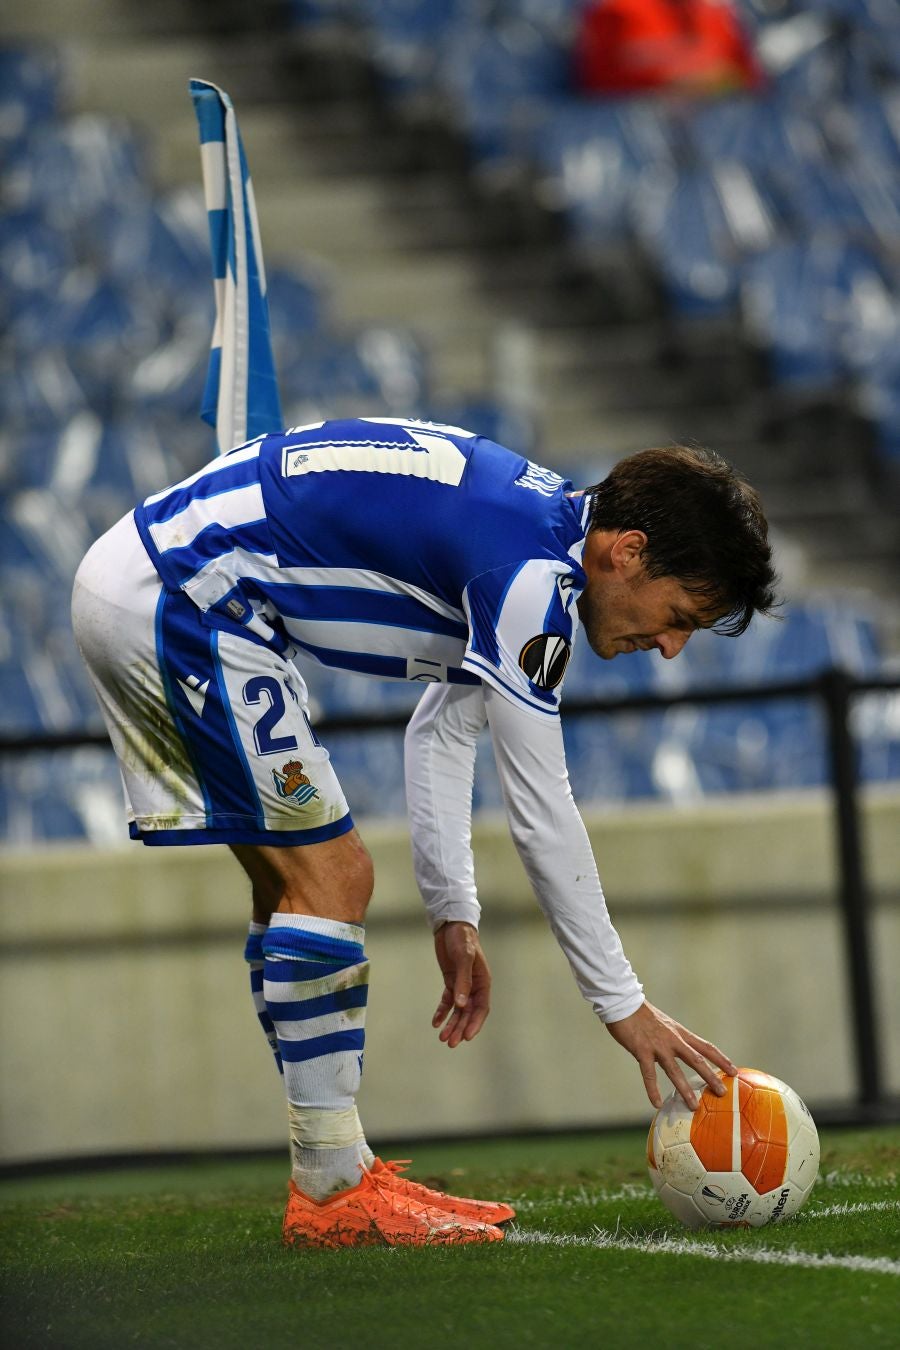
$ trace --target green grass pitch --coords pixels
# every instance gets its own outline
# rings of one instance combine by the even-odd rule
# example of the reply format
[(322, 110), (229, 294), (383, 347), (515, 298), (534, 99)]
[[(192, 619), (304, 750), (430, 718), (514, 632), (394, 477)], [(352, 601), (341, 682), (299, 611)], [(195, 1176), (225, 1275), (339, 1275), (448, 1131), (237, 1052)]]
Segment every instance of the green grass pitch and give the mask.
[(900, 1343), (900, 1127), (823, 1133), (821, 1176), (804, 1211), (784, 1224), (753, 1231), (688, 1233), (657, 1203), (645, 1174), (643, 1136), (632, 1133), (426, 1145), (416, 1149), (414, 1176), (457, 1192), (510, 1198), (520, 1214), (505, 1243), (484, 1248), (295, 1252), (278, 1241), (286, 1166), (273, 1160), (217, 1162), (4, 1181), (0, 1189), (4, 1343), (19, 1350), (127, 1346), (230, 1350), (456, 1347), (654, 1347), (722, 1347), (897, 1347)]

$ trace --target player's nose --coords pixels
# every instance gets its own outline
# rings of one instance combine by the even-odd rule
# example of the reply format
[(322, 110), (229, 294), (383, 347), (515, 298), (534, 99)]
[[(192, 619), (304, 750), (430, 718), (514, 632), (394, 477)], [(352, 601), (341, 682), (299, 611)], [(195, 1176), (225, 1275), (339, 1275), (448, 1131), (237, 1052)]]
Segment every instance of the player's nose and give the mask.
[(664, 659), (671, 659), (679, 654), (686, 644), (691, 636), (690, 632), (669, 630), (658, 635), (655, 640), (657, 648)]

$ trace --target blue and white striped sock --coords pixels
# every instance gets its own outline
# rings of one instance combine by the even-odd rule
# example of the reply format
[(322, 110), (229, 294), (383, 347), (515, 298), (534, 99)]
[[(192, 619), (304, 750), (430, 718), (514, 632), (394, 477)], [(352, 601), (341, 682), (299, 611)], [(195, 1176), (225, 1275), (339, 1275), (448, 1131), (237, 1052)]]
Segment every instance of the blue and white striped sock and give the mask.
[(359, 1183), (361, 1166), (370, 1167), (373, 1161), (354, 1105), (362, 1070), (369, 968), (363, 949), (364, 927), (312, 916), (275, 913), (262, 939), (264, 958), (264, 991), (267, 1010), (275, 1029), (282, 1063), (290, 1120), (292, 1177), (298, 1187), (316, 1200)]
[(267, 1009), (263, 985), (264, 958), (262, 940), (268, 925), (251, 920), (247, 940), (244, 951), (244, 959), (249, 965), (251, 994), (258, 1019), (274, 1056), (279, 1075), (284, 1073), (275, 1028)]

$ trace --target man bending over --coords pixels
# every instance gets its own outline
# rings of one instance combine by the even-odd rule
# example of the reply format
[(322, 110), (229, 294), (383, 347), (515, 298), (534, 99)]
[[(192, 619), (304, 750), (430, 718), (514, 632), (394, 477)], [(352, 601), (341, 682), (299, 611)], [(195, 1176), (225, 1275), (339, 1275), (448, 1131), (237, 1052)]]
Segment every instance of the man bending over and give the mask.
[(725, 1054), (647, 1003), (608, 914), (588, 839), (569, 787), (559, 716), (561, 686), (579, 626), (600, 659), (651, 649), (673, 659), (701, 626), (735, 637), (776, 602), (767, 527), (757, 495), (717, 454), (683, 447), (642, 451), (620, 462), (603, 483), (583, 491), (496, 443), (459, 428), (405, 419), (326, 421), (255, 439), (144, 502), (92, 546), (76, 577), (73, 610), (76, 636), (96, 688), (125, 782), (131, 836), (149, 845), (228, 844), (251, 880), (254, 911), (246, 950), (256, 1011), (283, 1075), (289, 1110), (292, 1174), (283, 1232), (287, 1243), (318, 1246), (497, 1241), (510, 1207), (445, 1195), (411, 1182), (369, 1150), (355, 1107), (362, 1063), (369, 968), (363, 947), (365, 913), (373, 885), (372, 867), (331, 764), (308, 718), (302, 662), (426, 684), (406, 734), (406, 779), (413, 857), (445, 986), (433, 1022), (451, 1048), (478, 1034), (489, 1011), (490, 975), (480, 943), (471, 841), (471, 797), (477, 735), (488, 724), (515, 846), (579, 988), (615, 1040), (636, 1057), (652, 1104), (661, 1104), (654, 1070), (658, 1062), (690, 1106), (696, 1103), (682, 1064), (722, 1092), (716, 1070), (736, 1071)]

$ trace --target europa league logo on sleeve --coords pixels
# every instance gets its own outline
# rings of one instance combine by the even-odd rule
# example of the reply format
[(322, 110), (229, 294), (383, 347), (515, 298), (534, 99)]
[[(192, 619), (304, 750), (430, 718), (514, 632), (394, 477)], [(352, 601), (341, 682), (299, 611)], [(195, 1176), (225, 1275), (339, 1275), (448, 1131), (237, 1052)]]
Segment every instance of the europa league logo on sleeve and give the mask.
[(519, 656), (519, 664), (521, 668), (536, 687), (545, 690), (552, 690), (561, 683), (571, 654), (571, 647), (568, 641), (558, 634), (544, 633), (531, 638), (523, 647)]

